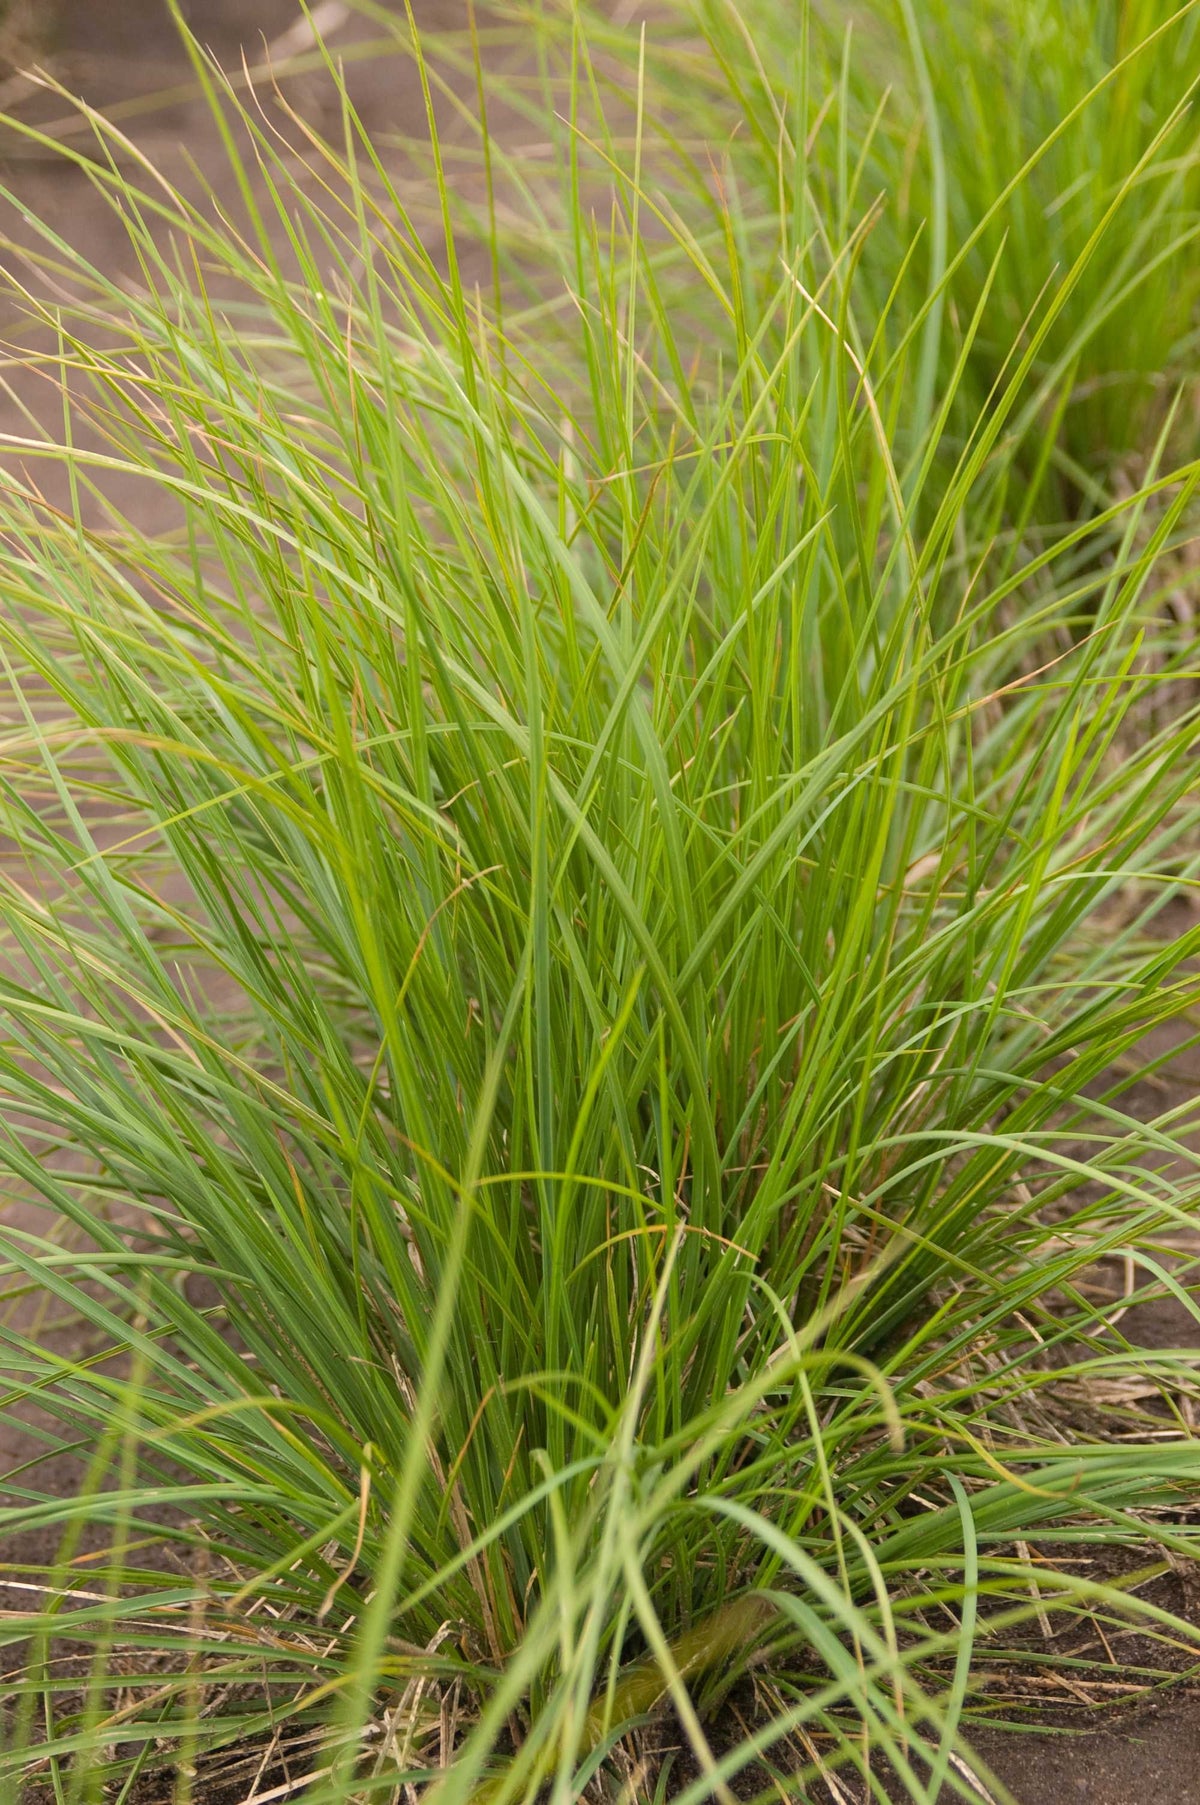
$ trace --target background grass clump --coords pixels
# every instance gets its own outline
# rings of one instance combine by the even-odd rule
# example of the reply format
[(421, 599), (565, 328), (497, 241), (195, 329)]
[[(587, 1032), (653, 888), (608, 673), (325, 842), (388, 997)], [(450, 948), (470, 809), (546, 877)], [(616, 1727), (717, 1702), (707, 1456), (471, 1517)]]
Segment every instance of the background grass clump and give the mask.
[[(165, 1764), (183, 1786), (208, 1745), (315, 1727), (316, 1798), (387, 1796), (437, 1774), (439, 1801), (671, 1785), (637, 1772), (637, 1729), (669, 1698), (695, 1751), (699, 1799), (770, 1750), (798, 1798), (816, 1769), (893, 1770), (915, 1800), (970, 1791), (973, 1648), (1046, 1613), (1140, 1619), (1190, 1648), (1196, 1634), (1078, 1564), (1093, 1544), (1194, 1553), (1193, 1363), (1131, 1349), (1113, 1312), (1160, 1279), (1197, 1202), (1192, 1105), (1145, 1119), (1125, 1106), (1152, 1031), (1193, 1039), (1200, 927), (1168, 931), (1198, 881), (1194, 653), (1165, 620), (1200, 468), (1172, 463), (1184, 402), (1143, 414), (1137, 480), (1031, 542), (1007, 506), (1028, 410), (1087, 290), (1091, 227), (1063, 228), (1064, 276), (984, 380), (1022, 277), (998, 242), (1003, 209), (947, 213), (947, 243), (993, 259), (970, 309), (930, 340), (958, 290), (919, 247), (901, 284), (880, 292), (861, 223), (828, 200), (870, 154), (837, 96), (814, 131), (741, 17), (736, 36), (772, 100), (767, 117), (712, 42), (649, 41), (549, 10), (514, 17), (536, 64), (504, 91), (547, 135), (526, 155), (487, 137), (473, 187), (430, 138), (443, 256), (343, 95), (343, 136), (295, 151), (195, 53), (246, 182), (238, 221), (171, 187), (96, 118), (95, 189), (126, 221), (142, 275), (122, 289), (49, 230), (8, 280), (27, 317), (22, 350), (62, 389), (62, 425), (13, 437), (2, 494), (4, 1171), (45, 1227), (4, 1233), (9, 1295), (78, 1312), (92, 1338), (72, 1354), (10, 1317), (8, 1410), (86, 1464), (79, 1491), (60, 1497), (32, 1462), (10, 1480), (5, 1531), (62, 1535), (5, 1638), (33, 1649), (11, 1692), (8, 1764), (79, 1798)], [(701, 1719), (753, 1670), (757, 1733), (713, 1754)], [(501, 30), (429, 44), (427, 96), (503, 48)], [(1150, 179), (1132, 161), (1104, 177), (1125, 221), (1174, 182), (1164, 138)], [(694, 131), (679, 137), (666, 70), (706, 70)], [(770, 197), (740, 166), (739, 132), (775, 146)], [(1133, 1291), (1104, 1300), (1103, 1261), (1125, 1262)], [(1040, 464), (1074, 455), (1055, 415)], [(915, 437), (912, 377), (935, 346)]]
[[(1194, 456), (1198, 420), (1194, 374), (1200, 299), (1196, 246), (1200, 225), (1200, 145), (1193, 102), (1200, 69), (1200, 13), (1192, 0), (1106, 0), (1098, 5), (1022, 0), (1009, 4), (875, 0), (851, 9), (816, 6), (799, 17), (767, 0), (736, 7), (714, 0), (698, 9), (707, 39), (701, 93), (735, 92), (746, 108), (745, 128), (729, 146), (743, 181), (765, 197), (778, 192), (778, 121), (805, 121), (813, 152), (805, 170), (838, 243), (863, 229), (861, 263), (875, 313), (890, 302), (915, 329), (907, 352), (912, 387), (908, 416), (896, 424), (900, 462), (922, 451), (935, 402), (970, 338), (952, 426), (956, 438), (986, 409), (1053, 295), (1061, 305), (1006, 429), (1025, 441), (1007, 474), (1033, 519), (1057, 522), (1100, 507), (1113, 481), (1140, 481), (1148, 448), (1182, 392), (1186, 399), (1174, 418), (1176, 455)], [(810, 140), (818, 118), (827, 123), (826, 148)]]

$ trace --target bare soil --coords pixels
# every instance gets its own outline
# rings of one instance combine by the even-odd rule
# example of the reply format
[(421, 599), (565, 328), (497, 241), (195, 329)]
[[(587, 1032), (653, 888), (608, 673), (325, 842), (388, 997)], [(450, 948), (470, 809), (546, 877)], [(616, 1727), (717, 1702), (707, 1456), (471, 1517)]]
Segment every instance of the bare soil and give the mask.
[[(189, 70), (163, 0), (0, 0), (0, 104), (56, 128), (65, 116), (61, 99), (38, 89), (18, 72), (24, 63), (37, 58), (70, 89), (100, 107), (123, 109), (132, 135), (165, 167), (183, 171), (187, 152), (218, 191), (235, 201), (234, 187), (204, 103), (180, 91)], [(1119, 1716), (1108, 1716), (1102, 1684), (1074, 1700), (1049, 1677), (1040, 1690), (995, 1705), (1010, 1727), (980, 1729), (973, 1739), (983, 1759), (1022, 1805), (1200, 1805), (1200, 1691), (1147, 1688), (1141, 1705), (1125, 1703)], [(9, 136), (0, 137), (0, 182), (110, 274), (130, 267), (130, 251), (120, 226), (96, 201), (86, 173)], [(239, 67), (243, 48), (251, 61), (262, 61), (264, 46), (280, 47), (300, 16), (293, 0), (191, 0), (185, 9), (193, 29), (229, 69)], [(349, 64), (350, 84), (362, 119), (373, 132), (402, 134), (419, 130), (422, 96), (411, 69), (394, 58)], [(250, 1794), (289, 1785), (306, 1771), (303, 1754), (253, 1749), (230, 1755), (196, 1776), (195, 1805), (236, 1805)], [(1170, 1299), (1134, 1307), (1124, 1318), (1123, 1331), (1138, 1345), (1200, 1347), (1200, 1326), (1180, 1303)], [(1164, 1576), (1158, 1600), (1200, 1622), (1200, 1591), (1190, 1573)], [(0, 1427), (0, 1475), (38, 1451), (32, 1435)], [(1177, 1100), (1200, 1084), (1200, 1053), (1192, 1052), (1160, 1080)], [(318, 117), (329, 99), (316, 78), (300, 76), (289, 85), (289, 97), (299, 110)], [(459, 26), (465, 22), (465, 0), (425, 0), (416, 10), (423, 22)], [(68, 1490), (78, 1482), (78, 1462), (61, 1454), (39, 1468), (38, 1483)], [(363, 28), (326, 4), (339, 46)], [(0, 395), (0, 430), (21, 430), (15, 402)], [(1126, 1680), (1136, 1652), (1123, 1643), (1115, 1678)], [(174, 91), (167, 103), (138, 108), (139, 98)], [(52, 1555), (50, 1546), (22, 1551), (32, 1561)], [(861, 1796), (848, 1781), (840, 1797), (857, 1805)], [(1162, 1094), (1144, 1099), (1151, 1113), (1165, 1107)], [(70, 1327), (55, 1331), (64, 1347), (70, 1345)]]

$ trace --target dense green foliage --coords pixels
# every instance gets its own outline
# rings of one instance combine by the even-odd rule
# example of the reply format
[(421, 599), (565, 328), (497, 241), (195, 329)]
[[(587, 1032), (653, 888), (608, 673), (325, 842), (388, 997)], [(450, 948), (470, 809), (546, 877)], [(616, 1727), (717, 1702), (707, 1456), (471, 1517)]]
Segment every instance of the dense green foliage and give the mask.
[[(1055, 1610), (1162, 1617), (1077, 1564), (1081, 1543), (1194, 1550), (1190, 1357), (1131, 1350), (1095, 1277), (1107, 1259), (1153, 1287), (1200, 1192), (1190, 1105), (1144, 1120), (1124, 1095), (1197, 1005), (1200, 927), (1166, 931), (1200, 874), (1193, 649), (1163, 601), (1186, 574), (1196, 466), (1175, 467), (1188, 399), (1103, 386), (1118, 356), (1168, 384), (1196, 318), (1177, 256), (1194, 231), (1195, 174), (1178, 135), (1097, 123), (1171, 101), (1131, 74), (1102, 90), (1009, 202), (1002, 186), (1104, 67), (1062, 54), (1073, 6), (1036, 56), (1061, 72), (980, 148), (979, 92), (956, 71), (984, 28), (962, 8), (918, 67), (939, 108), (940, 151), (913, 150), (904, 96), (873, 132), (862, 124), (879, 36), (824, 103), (802, 60), (770, 55), (785, 18), (715, 12), (707, 41), (540, 11), (515, 26), (538, 66), (502, 90), (548, 137), (527, 157), (484, 135), (487, 182), (451, 181), (450, 150), (431, 148), (445, 253), (344, 102), (345, 138), (307, 145), (315, 180), (196, 55), (247, 175), (240, 223), (116, 158), (93, 173), (137, 244), (143, 280), (131, 294), (42, 228), (42, 291), (26, 289), (27, 351), (63, 389), (62, 423), (13, 443), (0, 503), (4, 1172), (45, 1226), (4, 1232), (8, 1284), (81, 1314), (93, 1338), (69, 1356), (15, 1313), (6, 1334), (10, 1411), (39, 1402), (46, 1452), (82, 1451), (87, 1482), (63, 1498), (31, 1466), (11, 1479), (4, 1531), (61, 1531), (48, 1600), (3, 1630), (35, 1651), (12, 1696), (11, 1772), (48, 1749), (64, 1796), (95, 1797), (111, 1774), (291, 1717), (329, 1732), (319, 1799), (391, 1794), (455, 1754), (436, 1797), (575, 1796), (593, 1774), (653, 1794), (611, 1745), (666, 1690), (700, 1755), (692, 1798), (720, 1791), (697, 1712), (758, 1660), (762, 1739), (834, 1768), (890, 1759), (916, 1800), (971, 1789), (964, 1731), (976, 1634)], [(433, 72), (500, 66), (507, 32), (428, 45)], [(1004, 249), (1053, 231), (1059, 278)], [(459, 1683), (463, 1736), (443, 1748), (438, 1705)], [(108, 1551), (80, 1567), (78, 1537), (100, 1523)], [(903, 255), (935, 189), (942, 223)], [(904, 191), (876, 232), (872, 185)], [(1123, 489), (1106, 488), (1113, 456), (1135, 452)], [(1087, 504), (1062, 517), (1064, 471)]]

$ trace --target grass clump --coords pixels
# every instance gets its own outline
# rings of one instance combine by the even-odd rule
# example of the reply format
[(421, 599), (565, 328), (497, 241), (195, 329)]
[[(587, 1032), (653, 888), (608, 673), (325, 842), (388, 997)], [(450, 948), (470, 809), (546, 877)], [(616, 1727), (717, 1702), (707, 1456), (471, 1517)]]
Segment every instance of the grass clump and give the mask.
[[(485, 182), (452, 196), (432, 138), (445, 256), (438, 258), (343, 91), (343, 138), (296, 152), (195, 53), (245, 183), (240, 223), (170, 186), (97, 118), (96, 193), (124, 217), (142, 272), (130, 293), (42, 227), (32, 277), (9, 274), (29, 319), (24, 351), (62, 391), (62, 428), (14, 436), (3, 493), (5, 1174), (45, 1224), (4, 1233), (7, 1283), (79, 1314), (93, 1339), (71, 1353), (9, 1321), (10, 1413), (37, 1403), (44, 1451), (89, 1455), (84, 1485), (59, 1497), (32, 1462), (11, 1479), (5, 1530), (60, 1535), (36, 1604), (5, 1627), (34, 1650), (11, 1693), (10, 1773), (38, 1772), (74, 1798), (170, 1762), (181, 1789), (209, 1745), (317, 1728), (313, 1798), (386, 1797), (436, 1775), (440, 1802), (648, 1786), (622, 1738), (669, 1698), (697, 1755), (696, 1799), (773, 1750), (796, 1797), (815, 1770), (894, 1771), (915, 1800), (970, 1790), (973, 1647), (1042, 1613), (1136, 1615), (1186, 1644), (1192, 1632), (1077, 1564), (1095, 1542), (1188, 1554), (1196, 1470), (1187, 1355), (1136, 1356), (1092, 1280), (1109, 1259), (1152, 1286), (1194, 1214), (1193, 1106), (1143, 1120), (1124, 1105), (1148, 1036), (1195, 1010), (1200, 927), (1163, 931), (1198, 877), (1195, 706), (1169, 707), (1191, 667), (1159, 625), (1199, 470), (1165, 468), (1168, 417), (1136, 491), (1031, 550), (997, 507), (1040, 352), (1062, 323), (1068, 287), (1047, 301), (987, 410), (955, 441), (982, 305), (903, 471), (894, 446), (924, 319), (876, 301), (854, 272), (860, 239), (817, 211), (804, 143), (779, 102), (776, 206), (741, 197), (735, 164), (674, 136), (651, 56), (614, 82), (610, 38), (540, 14), (519, 22), (539, 71), (519, 100), (553, 126), (527, 159), (489, 141)], [(755, 1735), (714, 1753), (701, 1721), (738, 1674), (759, 1674)], [(1149, 1405), (1113, 1384), (1136, 1367), (1161, 1389)]]
[[(925, 239), (916, 267), (933, 288), (945, 269), (951, 276), (928, 317), (944, 331), (947, 360), (987, 291), (987, 316), (971, 350), (970, 408), (982, 409), (1032, 323), (1042, 294), (1068, 288), (1055, 328), (1041, 347), (1029, 393), (1013, 422), (1041, 440), (1035, 422), (1054, 417), (1052, 500), (1064, 511), (1093, 510), (1119, 470), (1140, 479), (1146, 452), (1183, 388), (1187, 397), (1175, 424), (1180, 454), (1195, 454), (1197, 410), (1193, 374), (1200, 305), (1196, 252), (1200, 223), (1200, 150), (1193, 103), (1200, 64), (1200, 9), (1168, 0), (968, 6), (953, 1), (920, 11), (903, 3), (869, 8), (861, 24), (881, 75), (903, 69), (902, 96), (889, 121), (892, 138), (871, 172), (895, 202), (893, 257), (919, 228)], [(926, 339), (918, 402), (929, 396), (933, 367)], [(988, 227), (956, 269), (956, 253), (983, 219)], [(860, 105), (879, 106), (882, 79), (861, 95)], [(900, 136), (910, 181), (887, 180), (901, 164)]]
[[(953, 425), (955, 439), (987, 408), (1053, 294), (1061, 303), (1006, 430), (1026, 441), (1009, 475), (1034, 518), (1053, 522), (1101, 507), (1114, 479), (1140, 481), (1147, 451), (1182, 390), (1187, 400), (1174, 417), (1176, 453), (1191, 457), (1197, 446), (1194, 372), (1199, 301), (1196, 248), (1200, 227), (1200, 150), (1193, 102), (1200, 69), (1200, 11), (1192, 0), (1106, 0), (1097, 6), (1066, 0), (915, 6), (908, 0), (869, 0), (860, 8), (812, 8), (811, 55), (800, 49), (793, 18), (768, 0), (737, 8), (716, 1), (699, 9), (721, 73), (708, 91), (735, 88), (756, 114), (732, 150), (744, 180), (766, 196), (778, 190), (776, 117), (827, 119), (833, 128), (813, 142), (808, 174), (839, 242), (857, 222), (868, 226), (861, 262), (876, 313), (889, 301), (911, 323), (909, 416), (896, 427), (898, 457), (921, 456), (934, 405), (966, 349)], [(1040, 466), (1048, 425), (1051, 441), (1048, 470)]]

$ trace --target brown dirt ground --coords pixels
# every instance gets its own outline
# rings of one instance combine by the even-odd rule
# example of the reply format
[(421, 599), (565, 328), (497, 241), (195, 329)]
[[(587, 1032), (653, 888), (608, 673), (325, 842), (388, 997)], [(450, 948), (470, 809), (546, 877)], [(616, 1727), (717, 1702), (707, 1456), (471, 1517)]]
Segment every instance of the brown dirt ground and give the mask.
[[(1172, 1689), (1112, 1720), (1095, 1705), (1064, 1711), (1058, 1700), (1009, 1728), (980, 1730), (974, 1740), (983, 1759), (1024, 1805), (1200, 1805), (1200, 1694)], [(62, 103), (33, 89), (18, 72), (31, 51), (74, 91), (109, 109), (175, 87), (188, 73), (164, 0), (11, 0), (0, 0), (0, 105), (39, 119), (62, 119)], [(96, 204), (84, 174), (8, 140), (0, 141), (0, 182), (111, 273), (128, 265), (128, 248), (118, 225)], [(244, 45), (253, 62), (265, 41), (278, 46), (299, 17), (294, 0), (191, 0), (185, 9), (193, 28), (229, 68), (237, 66)], [(197, 99), (175, 98), (167, 105), (129, 114), (131, 132), (163, 165), (182, 169), (182, 144), (221, 193), (232, 192), (206, 111)], [(418, 130), (421, 96), (411, 71), (397, 62), (378, 60), (351, 66), (351, 88), (366, 125), (381, 132)], [(249, 1794), (284, 1785), (304, 1772), (304, 1756), (249, 1752), (229, 1756), (197, 1776), (196, 1805), (237, 1805)], [(1200, 1346), (1200, 1329), (1179, 1303), (1136, 1306), (1123, 1324), (1131, 1340), (1146, 1346)], [(1200, 1599), (1190, 1575), (1166, 1579), (1159, 1601), (1200, 1620)], [(416, 12), (424, 22), (459, 25), (465, 21), (465, 0), (423, 0)], [(299, 76), (289, 91), (299, 110), (319, 119), (326, 102), (318, 78)], [(28, 1437), (0, 1428), (0, 1474), (30, 1456), (33, 1445)], [(1200, 1083), (1200, 1057), (1193, 1051), (1179, 1070), (1163, 1077), (1177, 1097)], [(68, 1488), (78, 1470), (68, 1457), (43, 1466), (41, 1480)], [(0, 431), (18, 427), (14, 404), (0, 395)], [(346, 19), (337, 26), (339, 42), (351, 41), (358, 26)], [(859, 1805), (854, 1786), (846, 1783), (842, 1797)], [(1163, 1108), (1163, 1097), (1146, 1098), (1149, 1110)], [(1053, 1733), (1031, 1734), (1035, 1722)], [(338, 11), (326, 1), (326, 19)]]

